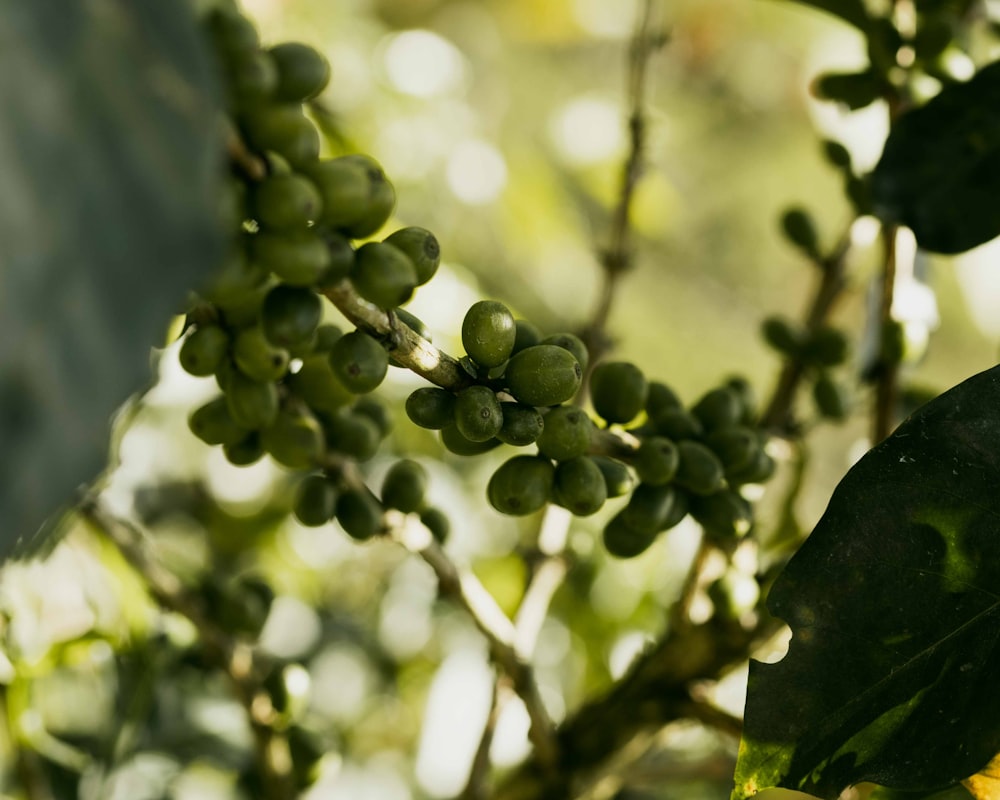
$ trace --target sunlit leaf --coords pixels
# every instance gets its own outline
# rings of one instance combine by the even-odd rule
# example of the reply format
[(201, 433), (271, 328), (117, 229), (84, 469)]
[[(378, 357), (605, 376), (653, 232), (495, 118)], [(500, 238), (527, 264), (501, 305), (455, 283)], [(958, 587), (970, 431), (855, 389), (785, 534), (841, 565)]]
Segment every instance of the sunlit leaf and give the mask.
[(187, 4), (154, 0), (95, 0), (71, 3), (36, 0), (7, 4), (0, 18), (0, 102), (0, 376), (0, 555), (19, 537), (31, 535), (61, 503), (72, 501), (75, 487), (93, 478), (105, 462), (111, 413), (150, 377), (150, 346), (161, 343), (169, 316), (179, 310), (184, 294), (218, 260), (217, 185), (221, 171), (213, 71)]
[(815, 530), (776, 581), (768, 599), (769, 610), (790, 625), (794, 634), (787, 656), (775, 665), (752, 663), (744, 734), (737, 768), (734, 798), (746, 798), (770, 786), (793, 788), (833, 800), (846, 787), (865, 781), (905, 790), (930, 791), (951, 786), (980, 770), (1000, 748), (1000, 535), (1000, 371), (1000, 366), (970, 379), (924, 406), (848, 472)]
[(984, 769), (964, 781), (963, 784), (976, 800), (1000, 800), (1000, 755), (994, 757)]
[(1000, 61), (981, 69), (969, 82), (947, 86), (927, 104), (902, 115), (893, 128), (872, 178), (873, 197), (877, 213), (889, 221), (902, 223), (912, 228), (921, 247), (930, 251), (945, 253), (963, 252), (1000, 235), (1000, 208), (996, 201), (1000, 186)]

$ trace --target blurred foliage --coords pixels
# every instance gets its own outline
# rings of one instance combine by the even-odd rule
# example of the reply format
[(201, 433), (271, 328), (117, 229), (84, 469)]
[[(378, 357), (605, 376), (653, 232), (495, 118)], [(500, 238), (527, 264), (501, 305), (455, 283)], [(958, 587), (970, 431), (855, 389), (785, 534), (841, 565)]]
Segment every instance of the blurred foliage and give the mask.
[[(587, 321), (601, 291), (599, 262), (627, 148), (624, 54), (638, 3), (597, 0), (381, 0), (338, 2), (247, 2), (268, 42), (306, 40), (328, 55), (335, 76), (318, 113), (329, 152), (370, 151), (391, 175), (399, 196), (395, 223), (428, 226), (442, 242), (445, 264), (409, 308), (430, 326), (436, 345), (455, 353), (462, 314), (479, 297), (499, 298), (548, 332), (576, 329)], [(306, 529), (290, 518), (291, 477), (270, 461), (239, 469), (187, 434), (186, 415), (213, 393), (212, 381), (183, 374), (173, 345), (158, 358), (159, 382), (144, 398), (117, 444), (120, 462), (103, 492), (113, 510), (136, 514), (150, 534), (144, 541), (196, 608), (209, 609), (250, 642), (259, 630), (270, 701), (293, 749), (315, 756), (307, 797), (400, 799), (451, 796), (462, 788), (489, 705), (492, 677), (485, 646), (469, 618), (440, 597), (430, 568), (390, 542), (353, 543), (333, 526)], [(809, 91), (817, 72), (858, 70), (866, 52), (857, 30), (793, 4), (734, 0), (676, 0), (666, 10), (670, 41), (652, 67), (648, 161), (631, 222), (639, 234), (636, 267), (624, 282), (609, 325), (619, 353), (680, 390), (688, 403), (731, 372), (747, 375), (760, 396), (770, 391), (779, 364), (756, 333), (763, 317), (775, 311), (797, 317), (815, 277), (813, 266), (782, 239), (781, 214), (789, 205), (810, 209), (823, 253), (831, 249), (853, 218), (841, 170), (824, 160), (823, 138), (843, 141), (859, 170), (874, 165), (885, 129), (878, 115), (820, 104)], [(46, 561), (6, 564), (0, 594), (0, 791), (17, 798), (253, 798), (254, 735), (223, 667), (189, 617), (163, 606), (115, 548), (80, 519), (71, 519), (65, 541)], [(612, 684), (663, 629), (697, 546), (699, 532), (689, 519), (637, 559), (617, 562), (597, 544), (603, 518), (573, 520), (569, 548), (570, 568), (546, 618), (533, 663), (546, 705), (556, 722)], [(452, 519), (451, 558), (472, 568), (506, 611), (523, 595), (539, 520), (500, 518), (481, 499), (499, 456), (466, 461), (443, 451), (434, 435), (408, 423), (401, 406), (417, 379), (395, 369), (383, 390), (396, 415), (389, 445), (365, 470), (375, 486), (398, 452), (420, 461), (430, 473), (430, 501)], [(931, 396), (995, 361), (998, 326), (969, 306), (986, 292), (982, 272), (921, 255), (918, 263), (944, 323), (920, 363), (919, 383), (903, 385), (907, 397)], [(617, 797), (714, 799), (728, 797), (736, 749), (732, 736), (686, 722), (653, 736)], [(797, 540), (818, 517), (833, 486), (866, 443), (863, 419), (811, 431), (808, 479), (792, 508), (778, 490), (765, 499), (760, 539), (775, 545)], [(834, 312), (834, 321), (855, 332), (865, 329), (878, 248), (859, 225), (849, 288)], [(521, 702), (508, 702), (491, 750), (497, 768), (508, 771), (527, 755), (527, 719)], [(739, 715), (747, 676), (742, 671), (713, 689), (713, 701)], [(691, 615), (706, 620), (716, 611), (706, 590), (695, 592)], [(706, 582), (722, 576), (729, 567), (722, 559), (704, 569)], [(745, 551), (731, 560), (753, 573), (757, 556)], [(794, 463), (786, 460), (778, 485), (794, 479)]]

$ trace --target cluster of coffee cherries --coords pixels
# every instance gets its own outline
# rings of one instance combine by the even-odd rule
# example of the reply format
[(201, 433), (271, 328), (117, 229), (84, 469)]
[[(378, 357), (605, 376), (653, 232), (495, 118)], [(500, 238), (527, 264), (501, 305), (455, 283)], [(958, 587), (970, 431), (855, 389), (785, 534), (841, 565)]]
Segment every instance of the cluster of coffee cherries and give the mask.
[(580, 338), (567, 332), (543, 337), (531, 323), (516, 319), (502, 303), (482, 300), (469, 309), (461, 327), (466, 356), (462, 361), (473, 381), (456, 392), (431, 386), (415, 390), (405, 403), (408, 416), (418, 426), (439, 431), (444, 447), (460, 456), (477, 455), (504, 444), (520, 447), (535, 445), (535, 453), (514, 455), (499, 466), (488, 483), (487, 498), (495, 509), (508, 515), (530, 515), (552, 501), (580, 517), (595, 514), (609, 498), (630, 495), (626, 505), (604, 528), (604, 542), (610, 554), (629, 558), (646, 550), (662, 532), (676, 525), (689, 513), (713, 535), (728, 539), (745, 535), (753, 521), (750, 505), (738, 491), (740, 485), (768, 480), (775, 466), (765, 449), (766, 437), (755, 425), (756, 410), (748, 384), (737, 378), (707, 393), (687, 410), (667, 384), (648, 380), (639, 368), (628, 362), (602, 362), (592, 370), (590, 387), (593, 412), (605, 423), (600, 428), (584, 408), (567, 403), (575, 397), (588, 363), (588, 352)]
[(201, 290), (189, 310), (179, 362), (195, 376), (214, 376), (222, 393), (192, 413), (188, 426), (204, 442), (222, 447), (230, 463), (247, 466), (267, 454), (287, 468), (312, 472), (300, 485), (295, 514), (306, 525), (322, 525), (335, 517), (352, 537), (365, 540), (380, 531), (385, 507), (418, 514), (438, 539), (447, 534), (447, 519), (423, 501), (427, 475), (417, 462), (401, 461), (389, 471), (379, 499), (343, 465), (371, 459), (391, 427), (391, 414), (370, 393), (384, 380), (390, 361), (386, 343), (359, 329), (346, 331), (324, 320), (332, 307), (323, 293), (348, 281), (364, 299), (386, 310), (406, 302), (437, 270), (440, 256), (437, 238), (421, 227), (401, 228), (383, 240), (356, 244), (381, 230), (395, 206), (395, 191), (376, 161), (363, 154), (320, 159), (320, 135), (303, 106), (325, 88), (331, 73), (325, 57), (308, 45), (293, 42), (262, 48), (255, 26), (235, 8), (223, 6), (206, 15), (204, 23), (225, 80), (229, 122), (235, 150), (226, 218), (235, 235), (226, 261)]

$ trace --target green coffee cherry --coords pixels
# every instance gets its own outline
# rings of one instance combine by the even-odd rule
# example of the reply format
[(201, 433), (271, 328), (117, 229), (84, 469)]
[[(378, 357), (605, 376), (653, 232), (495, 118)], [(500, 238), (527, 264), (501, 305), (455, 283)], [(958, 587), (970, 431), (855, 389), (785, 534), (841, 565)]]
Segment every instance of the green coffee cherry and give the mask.
[(623, 496), (631, 492), (635, 484), (635, 480), (627, 465), (620, 461), (603, 455), (589, 456), (599, 468), (604, 478), (606, 487), (607, 497), (612, 498)]
[(598, 511), (607, 499), (607, 489), (604, 477), (598, 465), (588, 456), (581, 456), (557, 464), (554, 476), (553, 500), (577, 516), (588, 516)]
[(431, 332), (425, 323), (406, 309), (400, 308), (396, 308), (392, 312), (400, 321), (420, 336), (428, 341), (432, 341)]
[(253, 191), (253, 216), (265, 228), (277, 231), (294, 231), (306, 228), (309, 222), (317, 218), (321, 207), (321, 198), (317, 189), (307, 178), (296, 174), (272, 174), (257, 184)]
[(801, 327), (786, 318), (778, 316), (772, 316), (765, 319), (762, 324), (761, 331), (764, 339), (773, 349), (787, 356), (797, 356), (802, 350), (805, 340), (805, 334)]
[(650, 420), (652, 428), (659, 434), (676, 441), (699, 438), (704, 434), (704, 430), (700, 422), (690, 413), (681, 408), (663, 408), (655, 413)]
[(413, 264), (404, 253), (389, 244), (378, 242), (370, 242), (363, 245), (356, 251), (350, 277), (355, 288), (362, 297), (383, 309), (391, 309), (404, 304), (410, 299), (417, 284), (417, 275)]
[(678, 443), (679, 462), (674, 480), (677, 484), (697, 495), (709, 495), (724, 488), (725, 482), (723, 466), (718, 457), (707, 447), (697, 442), (688, 440)]
[(351, 238), (361, 238), (373, 235), (387, 222), (395, 206), (396, 196), (394, 188), (385, 175), (380, 165), (371, 157), (360, 153), (343, 157), (361, 166), (367, 175), (369, 190), (362, 212), (354, 221), (342, 228)]
[(545, 414), (543, 430), (537, 440), (538, 451), (552, 460), (563, 461), (573, 459), (587, 452), (595, 429), (593, 422), (582, 409), (572, 406), (558, 406)]
[(692, 415), (699, 421), (706, 432), (710, 433), (715, 430), (733, 426), (739, 423), (743, 416), (743, 407), (739, 397), (734, 390), (725, 385), (711, 390), (702, 396), (691, 409)]
[(321, 195), (321, 211), (318, 222), (336, 228), (344, 228), (360, 219), (366, 212), (371, 192), (370, 180), (367, 171), (363, 165), (354, 160), (342, 157), (320, 161), (305, 168), (305, 173), (312, 181)]
[(708, 533), (724, 540), (744, 537), (751, 528), (753, 519), (751, 506), (736, 490), (724, 489), (707, 495), (692, 497), (690, 503), (690, 513)]
[(726, 380), (725, 385), (736, 394), (742, 407), (741, 424), (751, 427), (755, 424), (758, 411), (756, 394), (752, 386), (747, 379), (741, 376), (732, 376)]
[(330, 262), (330, 255), (322, 238), (312, 229), (290, 233), (276, 233), (262, 232), (252, 237), (250, 241), (251, 254), (254, 262), (272, 272), (285, 282), (294, 286), (313, 286), (321, 279)]
[(541, 343), (542, 335), (539, 329), (533, 324), (525, 320), (515, 320), (515, 340), (511, 355), (513, 355), (527, 348)]
[(418, 463), (411, 460), (405, 459), (397, 462), (389, 469), (383, 481), (381, 500), (386, 507), (396, 509), (404, 513), (412, 513), (418, 511), (423, 505), (427, 487), (428, 478), (426, 470)]
[(618, 558), (631, 558), (639, 555), (650, 547), (657, 537), (658, 533), (647, 529), (642, 530), (634, 528), (625, 520), (623, 512), (620, 512), (607, 523), (603, 531), (603, 543), (609, 554)]
[(488, 500), (497, 511), (510, 515), (527, 515), (539, 510), (547, 503), (553, 488), (555, 469), (549, 459), (533, 456), (521, 455), (513, 457), (500, 466), (492, 476), (488, 484), (487, 491)]
[(203, 591), (206, 596), (206, 606), (213, 609), (214, 618), (224, 630), (252, 638), (258, 637), (269, 613), (274, 596), (274, 591), (264, 579), (251, 575), (243, 575), (227, 585), (204, 586)]
[(291, 390), (311, 408), (317, 411), (334, 412), (353, 401), (356, 395), (346, 388), (334, 372), (326, 353), (316, 353), (302, 359), (302, 365), (297, 372), (288, 376), (286, 381)]
[(437, 508), (425, 508), (419, 515), (421, 523), (428, 529), (435, 541), (442, 545), (446, 542), (450, 532), (450, 523), (444, 512)]
[(510, 359), (505, 374), (506, 382), (511, 394), (520, 402), (535, 406), (554, 406), (571, 399), (579, 389), (583, 372), (578, 360), (568, 351), (558, 346), (541, 344), (524, 349)]
[(231, 97), (237, 107), (248, 108), (256, 106), (272, 98), (278, 83), (278, 73), (275, 63), (266, 52), (257, 51), (244, 54), (234, 58), (232, 68), (228, 74)]
[(268, 341), (260, 327), (256, 326), (239, 331), (233, 346), (233, 355), (236, 365), (243, 374), (258, 381), (276, 381), (284, 375), (289, 363), (289, 354), (287, 350), (275, 346)]
[(367, 393), (378, 387), (384, 379), (388, 370), (388, 356), (381, 344), (364, 332), (357, 330), (342, 337), (332, 346), (329, 356), (334, 373), (346, 388), (357, 394)]
[(322, 288), (332, 287), (348, 277), (354, 266), (355, 252), (348, 239), (334, 231), (323, 229), (319, 233), (325, 244), (329, 258), (329, 263), (317, 281), (317, 287)]
[(675, 478), (679, 464), (679, 446), (670, 439), (662, 436), (652, 436), (643, 439), (633, 458), (633, 465), (641, 482), (655, 486), (665, 485)]
[(761, 448), (757, 433), (751, 429), (741, 426), (734, 426), (715, 431), (706, 438), (705, 443), (715, 454), (719, 459), (727, 476), (732, 473), (738, 474), (749, 468), (755, 463)]
[(501, 444), (499, 439), (494, 438), (479, 442), (467, 439), (459, 430), (457, 426), (453, 423), (441, 429), (441, 442), (448, 451), (461, 456), (472, 456), (481, 454), (493, 449)]
[(582, 369), (586, 371), (589, 361), (589, 353), (586, 346), (582, 340), (574, 334), (566, 332), (562, 332), (548, 336), (542, 339), (540, 344), (558, 346), (572, 353), (580, 364)]
[(338, 326), (334, 324), (322, 324), (317, 328), (316, 335), (316, 340), (314, 348), (314, 353), (328, 353), (332, 348), (335, 342), (341, 338), (344, 334), (343, 330)]
[(313, 48), (305, 44), (296, 42), (289, 42), (274, 46), (268, 51), (276, 67), (277, 77), (275, 93), (276, 99), (287, 102), (300, 102), (313, 98), (325, 88), (330, 78), (330, 65), (323, 55)]
[(207, 444), (212, 445), (233, 445), (245, 439), (248, 434), (248, 429), (238, 424), (230, 413), (226, 397), (218, 396), (192, 412), (188, 419), (189, 428), (195, 436)]
[(261, 311), (261, 322), (264, 334), (271, 343), (280, 347), (289, 347), (308, 340), (316, 332), (322, 317), (322, 301), (316, 293), (309, 289), (286, 285), (278, 285), (269, 291), (264, 300)]
[(369, 418), (377, 427), (382, 438), (386, 437), (393, 428), (393, 418), (389, 410), (384, 403), (372, 396), (362, 396), (356, 400), (352, 408), (353, 413)]
[(213, 375), (226, 357), (229, 346), (229, 335), (221, 326), (212, 324), (200, 325), (188, 332), (179, 350), (179, 360), (182, 367), (191, 375), (202, 377)]
[(781, 220), (782, 231), (788, 240), (812, 259), (818, 260), (822, 257), (819, 248), (819, 240), (814, 221), (811, 216), (805, 209), (797, 207), (786, 210), (783, 214)]
[(648, 395), (648, 383), (642, 371), (630, 362), (604, 362), (597, 365), (592, 372), (590, 388), (592, 403), (596, 412), (609, 423), (627, 424), (644, 409)]
[(511, 402), (504, 402), (500, 404), (503, 416), (503, 424), (496, 436), (503, 443), (515, 446), (525, 446), (533, 443), (538, 439), (544, 428), (544, 418), (535, 407)]
[(671, 485), (662, 485), (656, 486), (641, 482), (632, 493), (626, 506), (621, 512), (625, 522), (633, 529), (654, 533), (664, 530), (672, 516), (680, 491)]
[(847, 393), (843, 386), (837, 382), (829, 373), (823, 372), (817, 378), (813, 386), (813, 398), (818, 410), (823, 417), (837, 421), (845, 419), (849, 413), (849, 401)]
[(223, 264), (212, 274), (207, 286), (200, 292), (207, 300), (223, 309), (227, 309), (246, 303), (268, 279), (268, 270), (260, 265), (248, 261), (242, 248), (233, 248)]
[(467, 354), (479, 365), (490, 368), (499, 366), (508, 360), (514, 345), (516, 334), (516, 326), (512, 315), (504, 304), (494, 301), (483, 300), (473, 304), (466, 313), (462, 324), (461, 337)]
[(737, 470), (731, 470), (726, 473), (726, 480), (732, 486), (736, 486), (749, 483), (762, 483), (768, 480), (774, 473), (776, 465), (773, 459), (761, 447), (756, 453), (752, 462), (744, 468)]
[(264, 451), (257, 432), (253, 432), (241, 441), (231, 444), (223, 444), (223, 453), (230, 464), (240, 467), (248, 466), (257, 462), (263, 457)]
[(370, 417), (348, 410), (343, 410), (324, 416), (322, 420), (328, 449), (347, 456), (359, 462), (367, 461), (376, 454), (381, 443), (382, 437), (379, 427)]
[(228, 380), (225, 392), (227, 407), (234, 421), (242, 427), (253, 430), (259, 430), (273, 423), (279, 412), (279, 398), (277, 386), (271, 381), (257, 381), (236, 371)]
[(378, 533), (382, 526), (382, 517), (383, 509), (375, 497), (366, 489), (359, 490), (351, 489), (341, 493), (336, 506), (336, 519), (347, 534), (356, 540), (362, 541), (370, 539)]
[(834, 140), (824, 140), (822, 143), (823, 152), (824, 156), (831, 165), (843, 169), (850, 169), (852, 165), (852, 159), (850, 153), (844, 145)]
[(299, 522), (306, 526), (313, 527), (322, 526), (331, 520), (335, 513), (339, 492), (336, 485), (328, 476), (321, 474), (314, 474), (307, 477), (299, 484), (294, 509), (294, 513)]
[(287, 467), (294, 469), (304, 469), (315, 466), (325, 451), (325, 439), (323, 430), (316, 418), (310, 413), (300, 410), (287, 409), (280, 412), (273, 423), (262, 430), (260, 434), (261, 444), (274, 460)]
[(440, 245), (433, 233), (421, 227), (411, 226), (396, 231), (385, 239), (384, 243), (395, 247), (406, 255), (415, 268), (417, 278), (416, 285), (423, 285), (430, 281), (436, 273), (440, 263)]
[(216, 7), (208, 16), (206, 21), (208, 31), (218, 51), (227, 56), (232, 56), (251, 53), (260, 48), (260, 39), (253, 22), (234, 8)]
[(294, 105), (274, 105), (257, 108), (242, 116), (242, 125), (247, 140), (253, 149), (259, 152), (274, 151), (284, 158), (294, 168), (301, 168), (310, 165), (318, 159), (320, 150), (320, 140), (318, 132), (313, 124), (303, 113), (301, 107)]
[(451, 393), (438, 387), (423, 387), (417, 389), (408, 396), (405, 405), (406, 414), (414, 424), (426, 429), (439, 430), (455, 423), (455, 396)]
[(651, 420), (659, 413), (669, 410), (683, 409), (683, 404), (674, 391), (664, 383), (657, 381), (649, 381), (645, 409)]
[(476, 385), (459, 391), (456, 396), (455, 409), (455, 424), (462, 436), (473, 442), (484, 442), (494, 438), (503, 425), (503, 414), (495, 392), (487, 387)]
[(803, 346), (802, 359), (808, 363), (821, 367), (832, 367), (842, 364), (847, 358), (849, 346), (845, 335), (840, 329), (824, 326), (810, 332)]

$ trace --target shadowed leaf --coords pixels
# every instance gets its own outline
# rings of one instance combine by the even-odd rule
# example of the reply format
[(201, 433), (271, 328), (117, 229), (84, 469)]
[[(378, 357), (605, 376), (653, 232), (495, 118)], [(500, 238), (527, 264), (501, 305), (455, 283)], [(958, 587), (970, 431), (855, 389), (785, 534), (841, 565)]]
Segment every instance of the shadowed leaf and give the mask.
[(923, 407), (851, 469), (836, 490), (817, 527), (774, 584), (767, 603), (771, 611), (790, 625), (794, 634), (786, 657), (775, 665), (751, 664), (745, 728), (738, 761), (733, 798), (744, 798), (772, 785), (802, 790), (833, 800), (845, 788), (865, 780), (901, 790), (928, 791), (950, 787), (980, 770), (1000, 748), (1000, 535), (1000, 366), (971, 378)]

